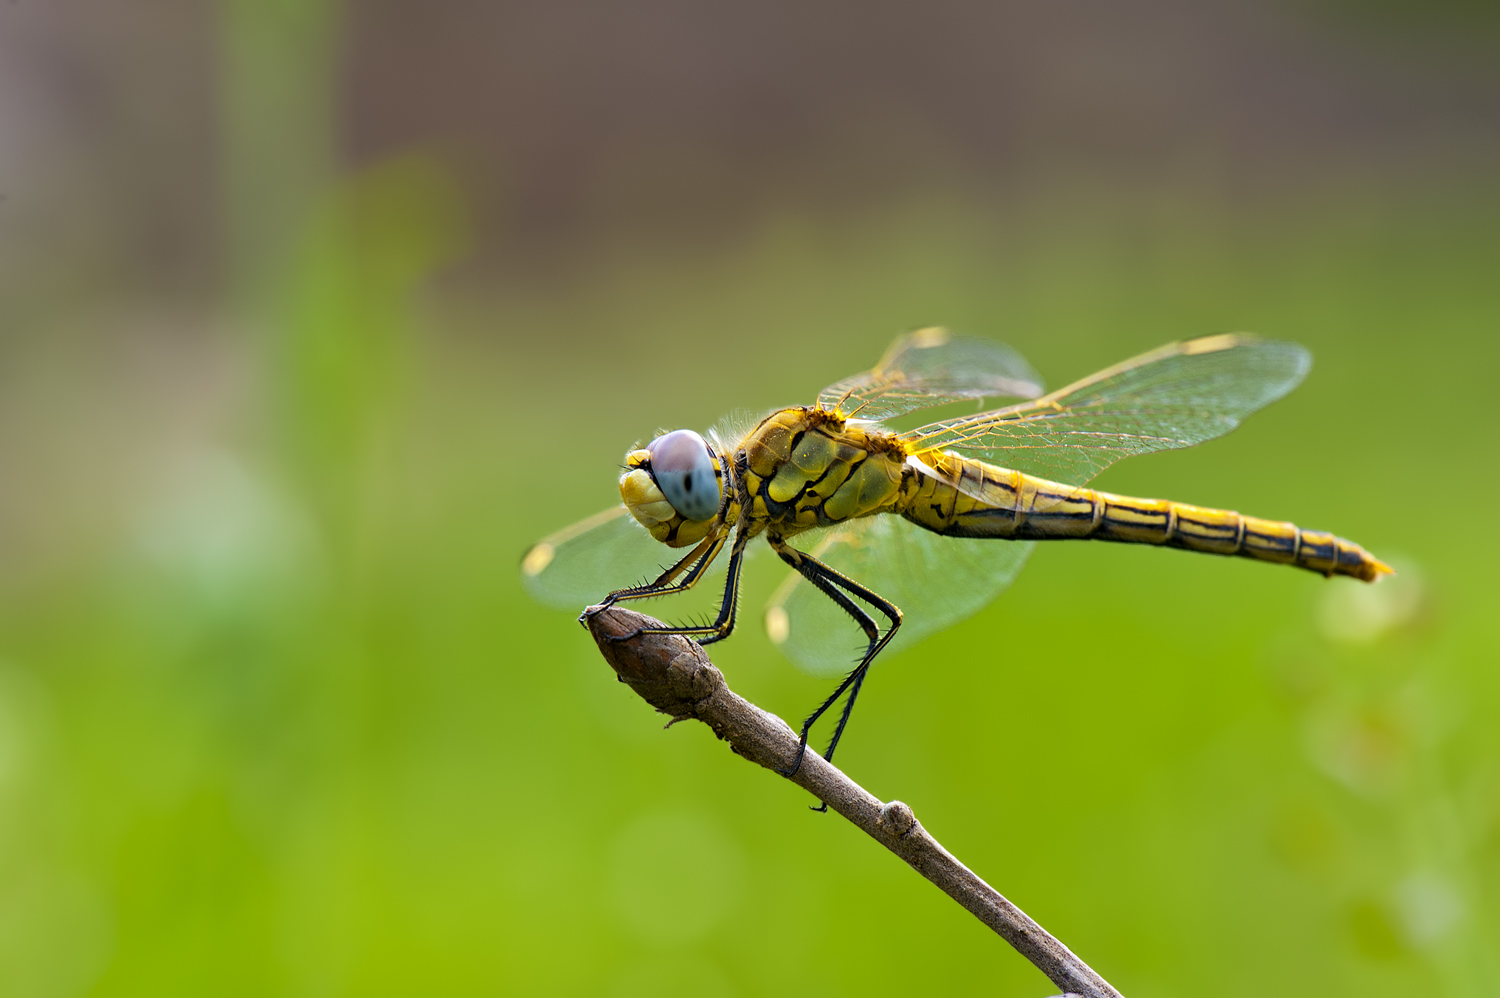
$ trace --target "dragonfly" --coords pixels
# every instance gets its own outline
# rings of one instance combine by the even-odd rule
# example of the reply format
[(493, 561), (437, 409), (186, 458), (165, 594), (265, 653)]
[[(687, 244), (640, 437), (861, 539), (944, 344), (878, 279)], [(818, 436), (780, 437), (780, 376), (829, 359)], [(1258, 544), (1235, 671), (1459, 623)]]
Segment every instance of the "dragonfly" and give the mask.
[[(1012, 583), (1037, 541), (1092, 539), (1246, 558), (1374, 583), (1393, 570), (1348, 539), (1282, 522), (1169, 500), (1122, 496), (1086, 487), (1090, 479), (1123, 457), (1193, 446), (1233, 431), (1246, 416), (1289, 393), (1310, 370), (1311, 354), (1299, 344), (1225, 333), (1167, 344), (1048, 393), (1033, 368), (1009, 346), (932, 327), (898, 337), (873, 368), (831, 384), (809, 405), (784, 408), (737, 425), (731, 420), (702, 434), (686, 428), (664, 433), (627, 453), (619, 483), (621, 503), (536, 543), (522, 556), (522, 582), (539, 602), (572, 609), (599, 596), (579, 620), (619, 603), (688, 591), (708, 577), (727, 549), (723, 594), (714, 620), (697, 625), (649, 627), (633, 633), (681, 634), (706, 645), (726, 638), (735, 630), (744, 561), (751, 542), (760, 537), (792, 571), (770, 600), (763, 618), (768, 635), (793, 661), (814, 674), (843, 674), (836, 688), (804, 721), (792, 774), (800, 767), (813, 725), (843, 699), (825, 758), (831, 761), (874, 659), (899, 641), (909, 644), (975, 613)], [(983, 399), (1019, 401), (898, 432), (889, 422), (932, 407)], [(853, 627), (863, 634), (864, 646), (848, 672)], [(665, 568), (659, 564), (663, 545), (686, 553)], [(606, 580), (643, 579), (601, 594)]]

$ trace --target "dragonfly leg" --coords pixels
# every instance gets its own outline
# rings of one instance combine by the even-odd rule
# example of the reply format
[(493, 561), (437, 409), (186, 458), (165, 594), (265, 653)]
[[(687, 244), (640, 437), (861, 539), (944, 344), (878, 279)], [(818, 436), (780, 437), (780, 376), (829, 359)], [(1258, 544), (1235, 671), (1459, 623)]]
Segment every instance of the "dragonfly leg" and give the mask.
[[(805, 752), (811, 727), (848, 691), (848, 696), (825, 756), (830, 761), (846, 726), (871, 663), (892, 638), (901, 624), (902, 614), (898, 607), (809, 555), (789, 546), (779, 537), (769, 536), (768, 541), (781, 558), (849, 614), (865, 633), (869, 643), (861, 660), (831, 695), (802, 724), (798, 756), (784, 775), (792, 775), (799, 769)], [(890, 627), (882, 634), (872, 617), (849, 597), (853, 594), (877, 609), (890, 620)], [(825, 805), (815, 810), (827, 810)]]
[[(609, 639), (615, 641), (626, 641), (643, 634), (662, 634), (683, 636), (696, 639), (700, 644), (709, 644), (729, 636), (735, 627), (743, 556), (749, 538), (746, 532), (741, 531), (736, 533), (728, 564), (724, 595), (715, 621), (711, 625), (682, 627), (671, 626), (642, 628)], [(722, 537), (718, 543), (722, 547)]]
[[(666, 570), (653, 582), (610, 592), (598, 606), (585, 611), (579, 618), (581, 623), (590, 616), (623, 601), (673, 594), (691, 589), (701, 578), (721, 550), (725, 540), (723, 536), (706, 538), (682, 559)], [(672, 581), (691, 565), (691, 569), (687, 571), (680, 581), (673, 585)]]

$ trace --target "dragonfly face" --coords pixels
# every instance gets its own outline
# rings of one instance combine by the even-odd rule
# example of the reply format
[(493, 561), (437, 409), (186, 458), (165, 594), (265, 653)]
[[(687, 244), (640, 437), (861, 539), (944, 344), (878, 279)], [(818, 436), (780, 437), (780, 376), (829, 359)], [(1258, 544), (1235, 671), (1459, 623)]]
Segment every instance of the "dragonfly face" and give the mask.
[(622, 498), (631, 515), (658, 540), (673, 547), (683, 547), (703, 540), (715, 519), (722, 499), (722, 469), (718, 457), (702, 436), (691, 430), (682, 429), (659, 436), (645, 448), (630, 452), (626, 457), (626, 470), (619, 483)]

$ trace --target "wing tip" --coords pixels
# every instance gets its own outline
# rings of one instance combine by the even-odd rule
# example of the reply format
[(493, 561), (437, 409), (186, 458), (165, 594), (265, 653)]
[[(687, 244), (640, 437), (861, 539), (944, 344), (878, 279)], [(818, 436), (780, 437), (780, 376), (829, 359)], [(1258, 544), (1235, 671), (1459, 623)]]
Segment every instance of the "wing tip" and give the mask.
[(1241, 331), (1215, 334), (1179, 342), (1178, 347), (1181, 354), (1188, 356), (1216, 353), (1243, 347), (1257, 347), (1292, 357), (1291, 369), (1284, 373), (1290, 384), (1288, 390), (1298, 384), (1306, 377), (1312, 366), (1312, 355), (1310, 350), (1301, 344), (1293, 341), (1267, 339), (1254, 333)]
[(1187, 356), (1219, 352), (1237, 347), (1245, 343), (1255, 341), (1258, 337), (1245, 333), (1219, 333), (1187, 340), (1181, 343), (1181, 352)]
[(774, 645), (779, 646), (784, 645), (790, 635), (790, 622), (788, 614), (782, 606), (773, 604), (766, 608), (764, 614), (764, 626), (768, 637)]
[(928, 326), (913, 331), (905, 337), (909, 346), (921, 349), (928, 349), (945, 345), (953, 339), (953, 334), (944, 326)]
[(523, 555), (521, 561), (521, 567), (523, 575), (528, 578), (534, 578), (541, 574), (553, 560), (556, 554), (556, 547), (547, 541), (540, 541), (530, 547)]

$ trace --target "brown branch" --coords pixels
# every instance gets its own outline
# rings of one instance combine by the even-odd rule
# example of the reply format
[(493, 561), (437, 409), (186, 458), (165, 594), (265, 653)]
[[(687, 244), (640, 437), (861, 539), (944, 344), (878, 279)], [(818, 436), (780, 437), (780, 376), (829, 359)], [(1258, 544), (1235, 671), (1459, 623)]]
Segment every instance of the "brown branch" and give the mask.
[[(799, 771), (790, 778), (883, 845), (986, 924), (1072, 998), (1122, 998), (1117, 991), (1060, 942), (949, 853), (921, 826), (908, 806), (898, 801), (882, 803), (809, 747)], [(696, 719), (705, 723), (740, 756), (779, 773), (790, 767), (799, 746), (797, 734), (782, 720), (733, 693), (700, 646), (681, 636), (648, 634), (625, 638), (643, 627), (664, 626), (657, 620), (617, 607), (589, 615), (585, 621), (605, 658), (620, 678), (659, 711), (677, 720)]]

